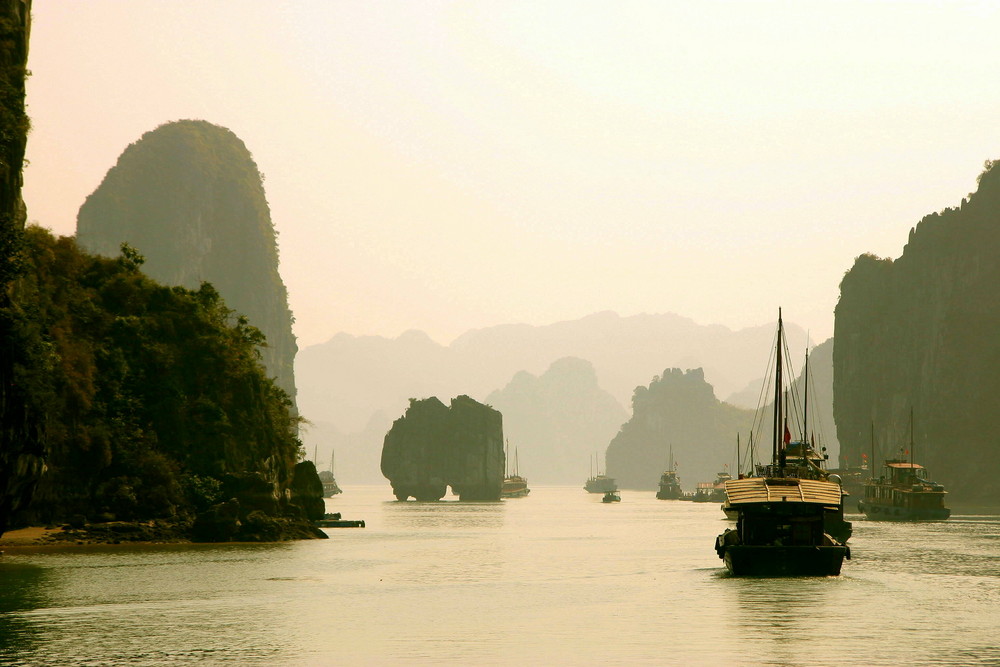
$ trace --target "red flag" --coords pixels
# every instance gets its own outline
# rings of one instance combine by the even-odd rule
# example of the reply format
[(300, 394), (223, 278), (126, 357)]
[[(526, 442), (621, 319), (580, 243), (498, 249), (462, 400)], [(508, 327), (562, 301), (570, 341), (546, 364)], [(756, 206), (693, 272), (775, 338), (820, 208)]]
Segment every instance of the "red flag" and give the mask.
[(862, 458), (866, 460), (868, 459), (867, 454), (862, 453)]
[(783, 438), (784, 444), (788, 445), (789, 444), (791, 439), (791, 435), (787, 425), (787, 422), (784, 427), (784, 434)]

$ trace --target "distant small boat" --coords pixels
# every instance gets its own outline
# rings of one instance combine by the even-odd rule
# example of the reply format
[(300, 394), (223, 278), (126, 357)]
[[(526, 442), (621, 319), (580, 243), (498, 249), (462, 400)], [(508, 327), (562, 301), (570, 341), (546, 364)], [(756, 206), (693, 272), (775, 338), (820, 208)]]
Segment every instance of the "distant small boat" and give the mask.
[(340, 513), (326, 513), (323, 518), (314, 522), (317, 527), (365, 527), (365, 520), (343, 520)]
[(605, 492), (601, 502), (607, 503), (616, 502), (620, 502), (621, 500), (620, 493), (616, 490)]

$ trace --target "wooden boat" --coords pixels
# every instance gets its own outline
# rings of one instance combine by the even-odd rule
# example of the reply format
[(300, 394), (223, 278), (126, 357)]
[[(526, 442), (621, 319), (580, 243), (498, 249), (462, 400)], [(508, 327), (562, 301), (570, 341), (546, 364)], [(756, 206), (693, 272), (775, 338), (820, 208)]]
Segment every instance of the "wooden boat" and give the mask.
[(716, 551), (732, 575), (769, 576), (828, 576), (840, 574), (843, 560), (850, 557), (850, 549), (824, 531), (824, 517), (826, 509), (841, 502), (840, 486), (835, 482), (787, 477), (751, 477), (727, 482), (727, 498), (738, 513), (736, 529), (727, 529), (716, 539)]
[(681, 499), (684, 495), (677, 475), (671, 447), (670, 452), (670, 463), (668, 469), (662, 473), (659, 482), (659, 487), (656, 496), (657, 499), (666, 500)]
[(526, 496), (531, 492), (528, 487), (526, 478), (519, 475), (518, 468), (518, 463), (517, 450), (515, 447), (515, 453), (513, 470), (513, 474), (506, 474), (502, 485), (500, 496), (502, 498), (517, 498)]
[(715, 547), (717, 553), (732, 574), (766, 576), (820, 576), (839, 575), (844, 558), (850, 558), (850, 549), (828, 531), (828, 524), (833, 525), (838, 517), (848, 532), (850, 524), (843, 521), (843, 494), (841, 485), (815, 462), (815, 453), (802, 440), (793, 448), (784, 408), (782, 378), (783, 358), (785, 354), (782, 318), (779, 310), (772, 423), (773, 435), (771, 464), (757, 465), (752, 476), (725, 481), (726, 504), (736, 515), (736, 529), (728, 529), (717, 537)]
[(318, 475), (323, 485), (323, 497), (330, 497), (342, 493), (341, 488), (337, 484), (334, 473), (335, 461), (335, 453), (331, 452), (330, 470), (319, 471)]
[(617, 490), (613, 490), (605, 493), (601, 501), (605, 503), (616, 502), (620, 502), (621, 500), (620, 494)]
[(733, 478), (727, 470), (717, 473), (716, 481), (710, 482), (697, 483), (696, 491), (692, 500), (696, 502), (721, 502), (725, 500), (725, 483)]
[(884, 473), (880, 478), (868, 480), (864, 488), (865, 497), (859, 501), (859, 509), (868, 519), (898, 521), (930, 521), (945, 520), (950, 517), (950, 509), (944, 506), (944, 497), (947, 492), (943, 486), (927, 479), (927, 470), (921, 465), (898, 459), (884, 460)]
[[(899, 521), (930, 521), (945, 520), (950, 517), (950, 510), (944, 506), (944, 497), (947, 492), (942, 485), (928, 480), (926, 468), (913, 462), (914, 443), (913, 432), (913, 414), (911, 408), (910, 421), (910, 438), (909, 459), (888, 459), (883, 462), (884, 471), (881, 477), (868, 479), (864, 487), (864, 498), (859, 501), (859, 510), (869, 519)], [(872, 465), (875, 457), (874, 424), (872, 430)]]

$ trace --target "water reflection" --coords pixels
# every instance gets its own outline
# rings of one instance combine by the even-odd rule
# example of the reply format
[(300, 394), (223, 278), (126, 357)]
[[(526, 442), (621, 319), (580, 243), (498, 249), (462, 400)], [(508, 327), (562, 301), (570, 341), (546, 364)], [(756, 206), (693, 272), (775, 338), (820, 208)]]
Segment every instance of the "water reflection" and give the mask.
[(39, 631), (22, 613), (26, 610), (36, 609), (40, 604), (39, 595), (46, 585), (47, 572), (43, 569), (29, 564), (21, 564), (0, 560), (0, 659), (15, 658), (15, 651), (34, 651), (38, 643)]
[(443, 528), (461, 530), (472, 528), (483, 529), (498, 529), (504, 527), (505, 502), (472, 502), (450, 501), (425, 502), (407, 501), (390, 501), (382, 504), (382, 517), (388, 527), (400, 529), (438, 529)]

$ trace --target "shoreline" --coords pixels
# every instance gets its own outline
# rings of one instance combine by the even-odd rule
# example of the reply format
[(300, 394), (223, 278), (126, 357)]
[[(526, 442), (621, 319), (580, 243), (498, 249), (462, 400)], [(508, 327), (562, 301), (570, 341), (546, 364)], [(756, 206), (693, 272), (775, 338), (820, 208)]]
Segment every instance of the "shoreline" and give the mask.
[(193, 544), (192, 540), (179, 537), (171, 537), (164, 539), (110, 539), (107, 533), (97, 534), (89, 530), (57, 527), (31, 526), (6, 531), (0, 538), (0, 553), (25, 553), (95, 547), (111, 547), (132, 545)]

